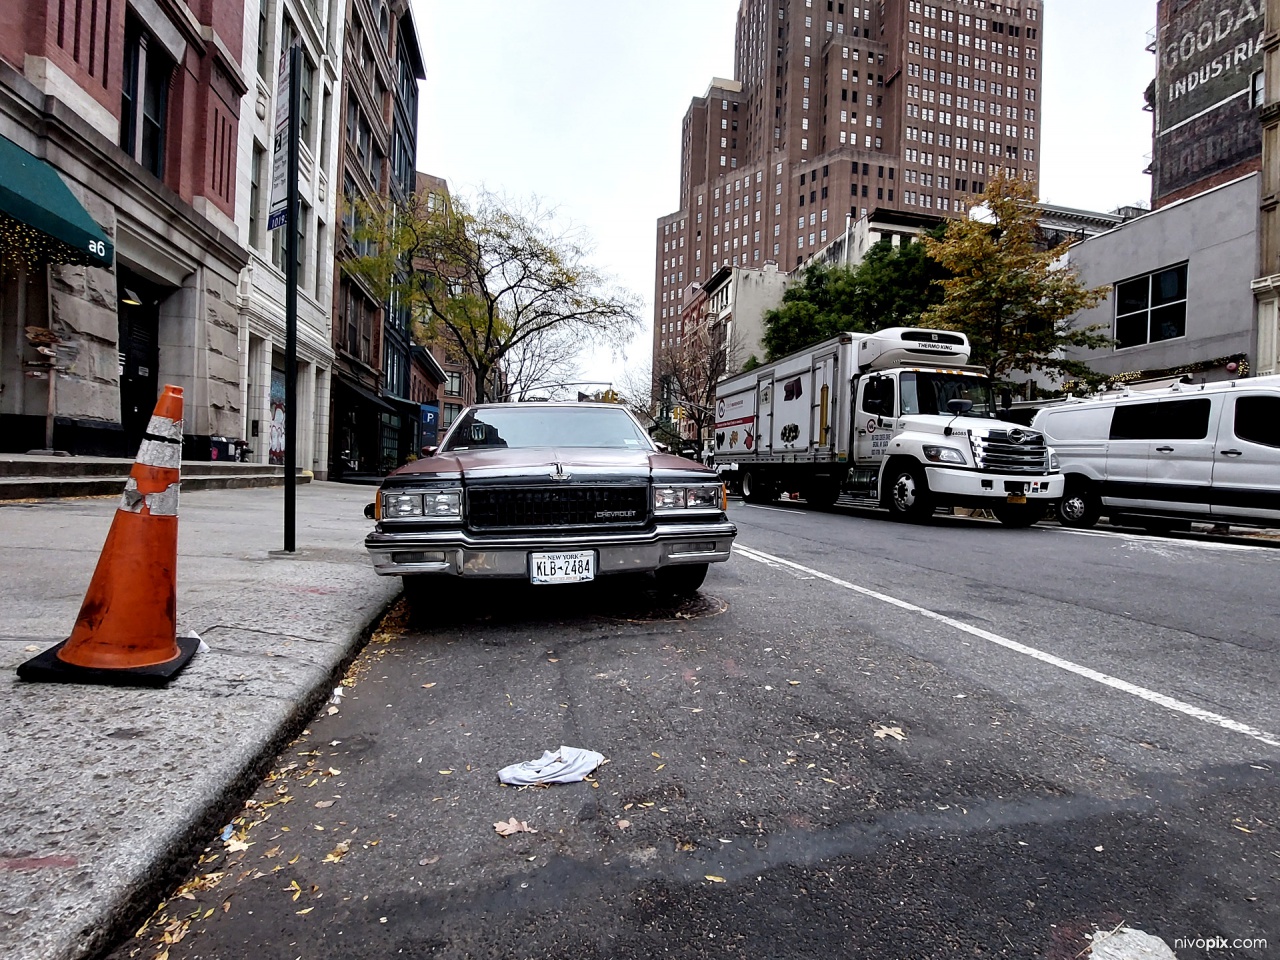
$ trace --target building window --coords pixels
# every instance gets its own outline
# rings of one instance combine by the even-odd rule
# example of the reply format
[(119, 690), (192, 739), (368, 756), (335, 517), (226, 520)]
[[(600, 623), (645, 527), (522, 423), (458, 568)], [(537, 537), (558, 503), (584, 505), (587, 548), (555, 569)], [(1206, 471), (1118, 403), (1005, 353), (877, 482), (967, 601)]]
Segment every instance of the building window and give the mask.
[(1116, 284), (1115, 302), (1116, 306), (1115, 337), (1119, 349), (1183, 337), (1186, 333), (1187, 267), (1186, 263)]
[(447, 429), (460, 415), (462, 411), (462, 405), (453, 403), (444, 403), (441, 418), (441, 424), (442, 428)]
[(126, 20), (123, 60), (121, 131), (121, 147), (147, 170), (162, 180), (164, 175), (164, 145), (167, 126), (167, 94), (174, 63), (135, 17), (131, 15)]
[(446, 372), (446, 394), (452, 396), (462, 396), (461, 372)]
[(249, 219), (249, 242), (252, 248), (260, 250), (262, 246), (262, 228), (263, 224), (260, 207), (262, 202), (261, 186), (264, 174), (265, 156), (265, 150), (255, 142), (252, 155), (250, 204)]

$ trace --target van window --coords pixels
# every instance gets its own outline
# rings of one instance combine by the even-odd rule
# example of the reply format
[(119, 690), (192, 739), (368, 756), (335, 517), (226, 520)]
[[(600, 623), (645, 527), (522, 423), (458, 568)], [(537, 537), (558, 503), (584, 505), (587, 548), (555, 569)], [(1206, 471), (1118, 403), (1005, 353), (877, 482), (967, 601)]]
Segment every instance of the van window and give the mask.
[(1187, 400), (1170, 400), (1116, 405), (1110, 432), (1110, 439), (1153, 440), (1188, 440), (1207, 438), (1212, 401), (1206, 397)]
[(1242, 396), (1235, 399), (1234, 433), (1239, 439), (1272, 447), (1280, 447), (1280, 397), (1272, 396)]

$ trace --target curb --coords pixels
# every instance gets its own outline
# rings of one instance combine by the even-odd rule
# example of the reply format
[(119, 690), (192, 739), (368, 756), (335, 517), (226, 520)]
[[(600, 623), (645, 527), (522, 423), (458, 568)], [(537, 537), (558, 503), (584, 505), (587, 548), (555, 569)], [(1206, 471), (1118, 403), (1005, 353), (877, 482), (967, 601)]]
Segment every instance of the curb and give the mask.
[(80, 939), (47, 960), (94, 960), (128, 938), (189, 873), (193, 862), (215, 839), (220, 828), (243, 810), (244, 802), (256, 790), (285, 745), (296, 739), (315, 717), (380, 624), (402, 596), (398, 593), (353, 633), (320, 681), (294, 702), (283, 720), (261, 737), (252, 754), (226, 782), (215, 785), (196, 813), (160, 843), (138, 871), (136, 881), (111, 891), (111, 895), (100, 903), (99, 914), (83, 926)]

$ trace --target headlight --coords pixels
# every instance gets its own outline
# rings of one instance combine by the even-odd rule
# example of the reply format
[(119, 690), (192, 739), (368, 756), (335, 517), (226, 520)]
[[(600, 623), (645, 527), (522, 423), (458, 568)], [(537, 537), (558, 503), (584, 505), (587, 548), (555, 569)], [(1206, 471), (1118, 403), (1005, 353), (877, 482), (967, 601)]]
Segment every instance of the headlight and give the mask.
[(462, 491), (458, 489), (431, 492), (424, 495), (424, 517), (440, 519), (460, 519), (462, 514)]
[(397, 518), (421, 516), (423, 511), (423, 504), (422, 495), (415, 494), (383, 493), (382, 498), (382, 516), (386, 518)]
[(662, 512), (685, 509), (718, 510), (723, 508), (724, 497), (723, 484), (716, 483), (691, 486), (660, 486), (654, 488), (654, 512)]
[(960, 449), (944, 446), (923, 446), (923, 452), (927, 460), (933, 462), (958, 464), (963, 465), (967, 463), (964, 453)]
[(382, 515), (383, 519), (412, 518), (420, 517), (429, 520), (460, 520), (462, 515), (462, 492), (460, 488), (431, 490), (423, 492), (385, 492), (381, 494)]

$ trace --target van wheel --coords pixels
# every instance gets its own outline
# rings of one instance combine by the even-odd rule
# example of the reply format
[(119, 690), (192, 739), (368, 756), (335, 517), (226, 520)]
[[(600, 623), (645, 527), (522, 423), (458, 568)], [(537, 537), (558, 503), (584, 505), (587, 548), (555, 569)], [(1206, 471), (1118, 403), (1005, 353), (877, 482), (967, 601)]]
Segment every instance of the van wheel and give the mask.
[(772, 497), (771, 486), (763, 481), (757, 472), (747, 471), (742, 474), (741, 483), (742, 494), (745, 501), (751, 503), (759, 503), (768, 502)]
[(994, 506), (990, 509), (998, 521), (1004, 526), (1012, 528), (1024, 528), (1029, 527), (1044, 517), (1046, 510), (1042, 501), (1023, 504), (1003, 504)]
[(918, 465), (909, 461), (903, 461), (897, 465), (891, 465), (886, 474), (885, 503), (894, 519), (910, 522), (923, 522), (934, 513), (933, 498), (923, 471)]
[(1074, 528), (1092, 528), (1098, 521), (1101, 514), (1102, 504), (1099, 498), (1082, 482), (1070, 483), (1064, 496), (1055, 506), (1056, 517), (1062, 525)]

